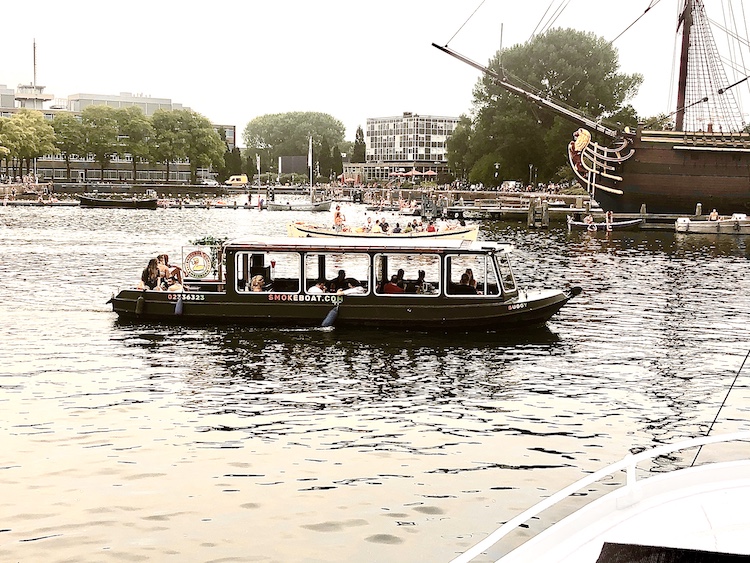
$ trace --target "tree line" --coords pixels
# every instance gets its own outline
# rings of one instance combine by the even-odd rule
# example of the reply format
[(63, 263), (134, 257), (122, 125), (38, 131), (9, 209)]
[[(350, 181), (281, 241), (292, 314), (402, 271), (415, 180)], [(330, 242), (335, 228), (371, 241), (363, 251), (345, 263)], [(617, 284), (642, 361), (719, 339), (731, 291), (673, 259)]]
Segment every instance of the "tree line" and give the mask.
[(192, 183), (197, 182), (197, 168), (212, 167), (222, 172), (226, 167), (231, 155), (226, 143), (207, 118), (189, 109), (167, 110), (160, 109), (147, 117), (139, 107), (114, 108), (102, 105), (93, 105), (85, 108), (80, 115), (64, 112), (57, 113), (50, 122), (38, 110), (22, 109), (8, 118), (0, 118), (0, 157), (4, 162), (6, 175), (22, 175), (31, 171), (35, 159), (47, 155), (61, 155), (65, 160), (68, 180), (71, 175), (71, 159), (92, 157), (99, 164), (102, 174), (113, 158), (129, 155), (132, 159), (133, 178), (137, 177), (138, 166), (147, 163), (165, 165), (168, 179), (171, 164), (180, 160), (189, 160)]

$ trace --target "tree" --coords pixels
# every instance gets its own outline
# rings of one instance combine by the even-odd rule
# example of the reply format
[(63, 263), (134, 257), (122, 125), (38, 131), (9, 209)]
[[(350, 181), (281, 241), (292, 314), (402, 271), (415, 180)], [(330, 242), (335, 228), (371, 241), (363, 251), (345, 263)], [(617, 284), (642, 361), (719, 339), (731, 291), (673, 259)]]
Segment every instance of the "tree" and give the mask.
[(152, 125), (154, 129), (154, 134), (151, 151), (152, 162), (163, 163), (166, 167), (167, 182), (169, 181), (170, 163), (184, 157), (186, 153), (184, 144), (185, 139), (180, 133), (180, 121), (178, 116), (175, 111), (171, 110), (158, 109), (154, 113), (151, 118)]
[(109, 163), (112, 156), (118, 152), (118, 124), (116, 118), (116, 110), (108, 106), (99, 105), (85, 107), (81, 114), (83, 129), (85, 137), (84, 144), (86, 153), (92, 155), (100, 166), (102, 180), (104, 180), (104, 169)]
[(7, 152), (6, 158), (14, 159), (18, 161), (20, 168), (20, 174), (24, 173), (23, 163), (25, 162), (27, 174), (31, 169), (32, 160), (43, 155), (56, 153), (57, 149), (54, 143), (54, 129), (44, 118), (43, 114), (39, 111), (27, 109), (21, 109), (3, 124), (2, 131), (2, 143)]
[(340, 150), (338, 145), (334, 145), (332, 149), (332, 169), (334, 176), (338, 178), (339, 176), (343, 174), (343, 161), (342, 154)]
[(319, 154), (320, 141), (323, 137), (327, 138), (329, 143), (337, 144), (343, 142), (345, 130), (343, 123), (327, 114), (316, 112), (288, 112), (290, 113), (269, 114), (258, 117), (249, 122), (245, 128), (243, 136), (245, 144), (250, 154), (260, 154), (264, 163), (270, 163), (269, 169), (273, 169), (278, 161), (278, 156), (293, 156), (308, 155), (308, 139), (312, 134), (314, 145), (314, 154)]
[(56, 113), (52, 121), (52, 126), (55, 132), (55, 144), (61, 155), (62, 154), (66, 164), (66, 177), (69, 182), (71, 178), (71, 168), (70, 161), (71, 157), (86, 154), (85, 141), (85, 134), (83, 126), (81, 122), (74, 114), (67, 112)]
[[(596, 120), (621, 119), (628, 114), (624, 103), (634, 95), (642, 80), (641, 75), (618, 74), (618, 55), (610, 44), (592, 34), (570, 29), (554, 29), (533, 38), (530, 42), (497, 53), (489, 63), (490, 68), (507, 77), (507, 81), (535, 91), (545, 97), (553, 98)], [(474, 90), (474, 118), (470, 133), (459, 132), (465, 138), (449, 145), (449, 160), (458, 165), (470, 165), (471, 175), (484, 177), (490, 171), (487, 164), (497, 162), (504, 178), (526, 178), (531, 164), (537, 171), (539, 181), (548, 181), (567, 160), (566, 147), (576, 126), (553, 113), (539, 108), (500, 87), (488, 76), (482, 76)], [(469, 148), (464, 147), (467, 136)]]
[(226, 145), (221, 139), (211, 123), (207, 118), (191, 110), (183, 109), (181, 110), (172, 110), (177, 114), (179, 134), (177, 135), (181, 138), (182, 154), (190, 160), (191, 184), (197, 183), (197, 168), (202, 167), (221, 167), (224, 161), (224, 153), (226, 149)]
[(447, 141), (446, 145), (448, 165), (450, 169), (454, 171), (459, 178), (466, 178), (473, 164), (470, 160), (472, 155), (471, 150), (472, 123), (469, 117), (464, 114), (462, 114), (457, 125), (452, 134)]
[(137, 166), (139, 162), (144, 162), (150, 157), (151, 141), (154, 131), (151, 121), (145, 116), (140, 108), (135, 105), (115, 110), (115, 118), (117, 122), (120, 138), (120, 144), (117, 151), (120, 156), (130, 155), (132, 159), (133, 173), (133, 180), (137, 181)]
[(331, 149), (325, 136), (323, 136), (320, 143), (320, 149), (318, 153), (319, 174), (324, 177), (330, 179), (332, 170)]
[(363, 131), (360, 125), (356, 131), (355, 138), (351, 160), (351, 162), (356, 163), (364, 163), (366, 156), (366, 146)]

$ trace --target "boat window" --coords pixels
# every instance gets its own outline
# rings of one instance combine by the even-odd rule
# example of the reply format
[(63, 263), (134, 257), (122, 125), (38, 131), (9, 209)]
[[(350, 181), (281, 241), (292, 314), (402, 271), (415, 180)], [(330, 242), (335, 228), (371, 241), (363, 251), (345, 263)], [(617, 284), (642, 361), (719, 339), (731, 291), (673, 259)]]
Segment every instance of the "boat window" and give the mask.
[(297, 293), (300, 289), (301, 257), (298, 252), (237, 252), (236, 257), (235, 269), (236, 275), (235, 283), (237, 292), (249, 292), (253, 291), (283, 293)]
[[(380, 295), (397, 296), (404, 295), (437, 296), (439, 292), (441, 273), (441, 265), (440, 256), (436, 254), (390, 253), (375, 254), (374, 261), (375, 293)], [(395, 275), (396, 289), (390, 284)]]
[(512, 293), (517, 290), (515, 281), (508, 254), (503, 253), (496, 255), (496, 263), (501, 277), (503, 289), (505, 293)]
[(461, 296), (469, 295), (498, 296), (501, 291), (493, 263), (490, 256), (481, 254), (461, 254), (446, 256), (446, 274), (447, 294)]
[(331, 253), (306, 253), (304, 261), (304, 285), (308, 293), (313, 293), (317, 291), (315, 288), (318, 281), (325, 281), (325, 292), (334, 293), (340, 290), (353, 294), (369, 294), (370, 278), (370, 255), (360, 253)]

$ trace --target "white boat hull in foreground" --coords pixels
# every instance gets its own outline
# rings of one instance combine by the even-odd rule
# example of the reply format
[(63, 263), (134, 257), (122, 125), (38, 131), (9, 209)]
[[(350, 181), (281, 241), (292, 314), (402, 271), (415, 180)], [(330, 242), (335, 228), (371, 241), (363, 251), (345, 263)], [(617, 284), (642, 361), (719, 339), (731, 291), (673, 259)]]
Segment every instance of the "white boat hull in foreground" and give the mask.
[[(744, 433), (695, 439), (628, 456), (619, 462), (592, 474), (543, 501), (511, 520), (465, 553), (454, 559), (454, 563), (467, 562), (484, 553), (490, 553), (493, 545), (525, 523), (560, 501), (577, 493), (593, 483), (622, 470), (627, 470), (628, 484), (592, 502), (544, 531), (498, 560), (504, 563), (552, 562), (561, 563), (596, 563), (605, 544), (624, 544), (628, 546), (657, 546), (676, 549), (705, 551), (711, 554), (732, 554), (750, 555), (750, 459), (703, 465), (669, 472), (636, 481), (635, 468), (637, 463), (683, 449), (718, 442), (750, 440), (750, 433)], [(711, 556), (690, 561), (713, 561)], [(617, 561), (632, 561), (618, 557)]]

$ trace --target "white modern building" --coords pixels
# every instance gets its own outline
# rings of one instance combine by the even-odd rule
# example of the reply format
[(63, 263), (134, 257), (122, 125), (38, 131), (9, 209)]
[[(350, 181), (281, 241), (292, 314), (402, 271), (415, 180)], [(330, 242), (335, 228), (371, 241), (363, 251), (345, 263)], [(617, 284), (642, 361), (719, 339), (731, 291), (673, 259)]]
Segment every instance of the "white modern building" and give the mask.
[(412, 172), (418, 175), (448, 173), (446, 144), (459, 122), (459, 117), (421, 115), (410, 112), (405, 112), (399, 116), (367, 118), (365, 135), (366, 153), (366, 162), (356, 167), (364, 180), (387, 181)]

